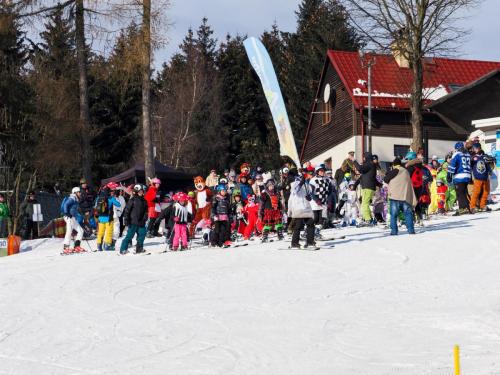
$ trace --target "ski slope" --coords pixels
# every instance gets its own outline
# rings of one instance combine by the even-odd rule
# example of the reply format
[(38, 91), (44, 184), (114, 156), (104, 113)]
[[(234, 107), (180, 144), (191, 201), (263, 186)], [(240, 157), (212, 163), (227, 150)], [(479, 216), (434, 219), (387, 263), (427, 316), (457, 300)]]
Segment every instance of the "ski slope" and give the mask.
[(453, 345), (460, 344), (463, 374), (500, 375), (500, 212), (470, 216), (429, 221), (419, 234), (410, 237), (403, 229), (398, 237), (390, 237), (387, 230), (376, 228), (350, 228), (332, 231), (334, 235), (346, 234), (346, 239), (334, 241), (336, 247), (313, 252), (275, 250), (284, 243), (257, 244), (233, 249), (199, 249), (183, 252), (158, 254), (163, 248), (162, 239), (150, 239), (146, 247), (154, 254), (118, 256), (114, 253), (92, 253), (60, 257), (61, 240), (50, 239), (25, 242), (22, 247), (32, 251), (0, 259), (0, 374), (162, 374), (255, 374), (318, 375), (453, 374)]

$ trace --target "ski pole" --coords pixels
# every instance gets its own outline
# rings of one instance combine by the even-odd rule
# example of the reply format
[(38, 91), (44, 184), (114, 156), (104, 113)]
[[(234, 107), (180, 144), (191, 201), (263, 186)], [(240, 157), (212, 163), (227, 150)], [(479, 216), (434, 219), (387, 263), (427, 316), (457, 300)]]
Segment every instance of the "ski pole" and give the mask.
[(95, 252), (94, 251), (91, 245), (90, 244), (89, 240), (87, 239), (84, 240), (86, 241), (89, 248), (91, 252)]

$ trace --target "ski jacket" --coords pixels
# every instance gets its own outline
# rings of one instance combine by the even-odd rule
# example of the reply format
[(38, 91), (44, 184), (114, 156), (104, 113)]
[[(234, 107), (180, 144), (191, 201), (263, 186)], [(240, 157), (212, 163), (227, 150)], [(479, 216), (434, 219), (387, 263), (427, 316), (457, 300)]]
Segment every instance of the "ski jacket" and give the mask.
[(312, 198), (311, 203), (312, 210), (322, 210), (327, 203), (328, 197), (330, 195), (332, 187), (330, 178), (325, 177), (315, 176), (309, 180), (309, 186)]
[(157, 218), (159, 215), (161, 213), (156, 211), (156, 205), (158, 201), (158, 189), (154, 186), (150, 186), (144, 196), (145, 201), (146, 199), (148, 210), (148, 216), (151, 218)]
[(247, 183), (238, 183), (238, 185), (237, 186), (240, 191), (242, 201), (246, 202), (248, 198), (248, 195), (253, 194), (253, 190), (251, 186)]
[(65, 202), (62, 208), (62, 212), (64, 216), (77, 218), (81, 216), (79, 212), (80, 207), (78, 199), (75, 194), (71, 194)]
[(192, 221), (192, 215), (189, 211), (188, 207), (186, 206), (181, 205), (180, 203), (176, 202), (173, 206), (173, 214), (174, 218), (173, 219), (175, 224), (180, 224), (184, 225), (187, 224)]
[(264, 211), (267, 210), (282, 210), (282, 204), (278, 194), (274, 192), (271, 192), (267, 190), (265, 190), (261, 197), (259, 208), (259, 217), (264, 217)]
[(239, 219), (243, 218), (243, 204), (240, 200), (240, 202), (235, 202), (231, 204), (230, 211), (231, 214), (234, 218)]
[(485, 160), (484, 154), (475, 154), (472, 158), (472, 171), (474, 179), (482, 181), (487, 181), (491, 170), (489, 165)]
[(216, 195), (213, 201), (212, 208), (212, 217), (213, 217), (215, 221), (224, 221), (229, 220), (229, 218), (231, 210), (229, 199), (228, 197), (223, 197), (223, 196), (219, 194), (217, 195)]
[(377, 178), (376, 180), (377, 171), (376, 167), (372, 160), (372, 155), (369, 151), (364, 153), (365, 160), (361, 166), (357, 161), (353, 161), (356, 168), (361, 174), (360, 180), (361, 186), (364, 189), (376, 190), (378, 183)]
[(174, 220), (174, 205), (173, 203), (169, 203), (167, 207), (163, 209), (159, 216), (156, 220), (155, 225), (159, 225), (162, 220), (165, 220), (165, 227), (172, 229), (175, 223)]
[(123, 215), (124, 219), (124, 223), (129, 226), (134, 225), (140, 227), (144, 227), (148, 219), (148, 208), (146, 200), (142, 197), (135, 195), (129, 201), (125, 208)]
[(119, 201), (114, 197), (111, 196), (107, 198), (108, 206), (108, 210), (109, 210), (108, 214), (102, 214), (98, 216), (98, 222), (101, 223), (108, 223), (113, 220), (112, 219), (114, 214), (114, 207), (119, 207), (121, 206)]
[(307, 184), (303, 183), (303, 182), (299, 180), (291, 183), (290, 196), (288, 202), (288, 209), (287, 216), (293, 218), (313, 218), (313, 212), (310, 201), (311, 199), (310, 193)]
[(471, 158), (469, 153), (460, 151), (456, 151), (448, 167), (448, 173), (453, 175), (453, 183), (469, 183), (471, 180)]
[(384, 182), (388, 184), (388, 195), (389, 199), (398, 201), (402, 201), (406, 202), (414, 207), (418, 204), (415, 193), (410, 176), (408, 171), (403, 167), (398, 166), (389, 171), (384, 178)]
[(120, 204), (119, 206), (113, 206), (113, 217), (116, 219), (120, 218), (122, 216), (124, 208), (125, 208), (126, 204), (125, 198), (122, 196), (120, 195), (117, 197), (116, 198)]

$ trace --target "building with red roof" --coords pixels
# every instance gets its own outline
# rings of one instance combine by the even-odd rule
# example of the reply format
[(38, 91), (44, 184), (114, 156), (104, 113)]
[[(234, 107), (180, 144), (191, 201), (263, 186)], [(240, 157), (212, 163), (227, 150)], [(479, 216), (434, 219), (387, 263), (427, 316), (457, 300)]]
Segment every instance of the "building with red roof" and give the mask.
[[(338, 167), (349, 151), (355, 151), (358, 159), (367, 148), (368, 76), (366, 61), (372, 61), (372, 128), (370, 134), (372, 153), (379, 155), (379, 160), (389, 162), (396, 156), (403, 156), (409, 148), (412, 136), (410, 105), (410, 95), (412, 83), (412, 73), (403, 60), (392, 55), (372, 54), (361, 56), (356, 52), (337, 51), (329, 50), (324, 65), (300, 156), (302, 161), (310, 161), (314, 163), (330, 163), (334, 169)], [(424, 90), (423, 133), (425, 154), (443, 156), (453, 148), (454, 142), (466, 139), (469, 133), (474, 130), (471, 124), (462, 124), (448, 120), (432, 109), (432, 103), (500, 68), (500, 62), (494, 62), (441, 58), (424, 58)]]

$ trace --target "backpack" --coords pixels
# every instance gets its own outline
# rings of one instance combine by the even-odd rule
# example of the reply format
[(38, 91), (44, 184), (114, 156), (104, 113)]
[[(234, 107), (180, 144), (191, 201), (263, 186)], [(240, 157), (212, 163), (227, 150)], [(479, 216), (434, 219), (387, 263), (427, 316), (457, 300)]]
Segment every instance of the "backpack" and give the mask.
[(411, 176), (412, 184), (413, 187), (416, 188), (420, 188), (423, 184), (423, 173), (421, 168), (414, 168), (414, 170)]
[(94, 207), (96, 215), (99, 216), (106, 216), (110, 214), (109, 210), (108, 199), (107, 194), (100, 194), (98, 198)]
[(69, 196), (65, 196), (63, 200), (60, 207), (60, 214), (63, 216), (65, 216), (69, 214), (70, 213), (64, 212), (64, 208), (66, 204), (69, 199)]

